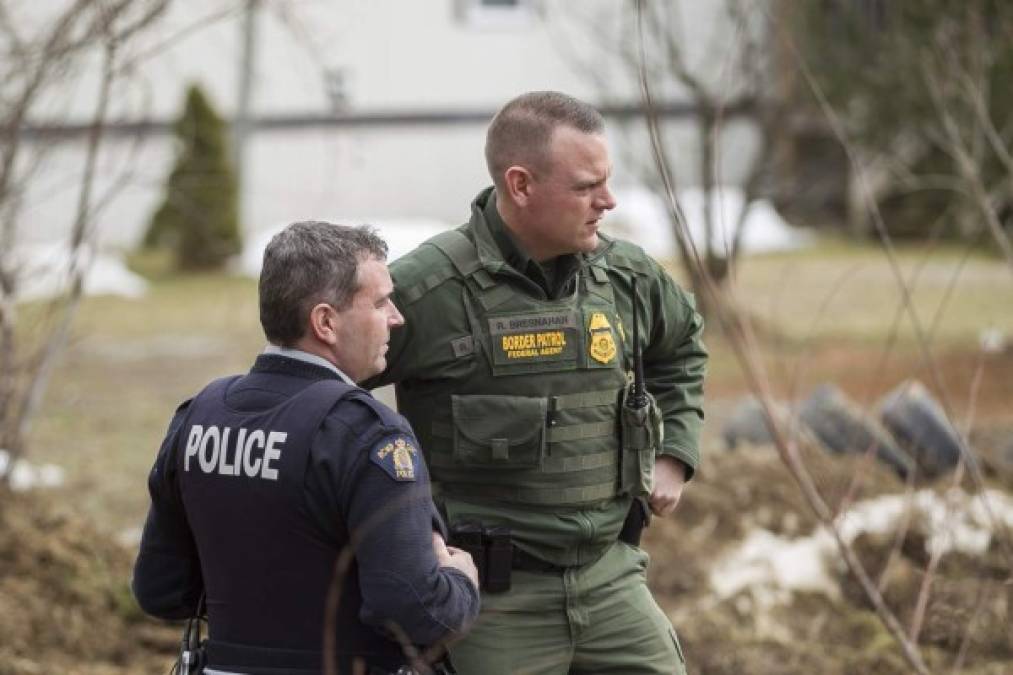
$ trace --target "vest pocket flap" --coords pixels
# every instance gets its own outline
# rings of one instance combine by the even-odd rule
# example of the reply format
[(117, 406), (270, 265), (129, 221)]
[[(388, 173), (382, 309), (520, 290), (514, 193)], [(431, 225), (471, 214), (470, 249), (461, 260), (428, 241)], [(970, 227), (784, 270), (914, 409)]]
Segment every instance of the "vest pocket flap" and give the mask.
[(453, 451), (455, 463), (461, 465), (527, 468), (540, 466), (544, 449), (547, 406), (547, 398), (511, 396), (477, 395), (468, 396), (452, 395), (453, 430)]

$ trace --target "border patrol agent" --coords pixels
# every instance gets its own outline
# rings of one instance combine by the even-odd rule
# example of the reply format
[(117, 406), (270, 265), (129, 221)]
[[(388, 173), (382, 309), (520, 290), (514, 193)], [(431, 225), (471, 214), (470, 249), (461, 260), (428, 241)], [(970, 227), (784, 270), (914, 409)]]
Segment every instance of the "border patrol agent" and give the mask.
[[(390, 298), (392, 284), (385, 264), (386, 244), (370, 230), (314, 222), (294, 224), (275, 237), (266, 249), (260, 283), (261, 321), (270, 344), (247, 375), (218, 379), (177, 410), (149, 478), (151, 503), (133, 576), (133, 591), (144, 611), (167, 620), (192, 617), (204, 592), (209, 619), (208, 673), (322, 673), (324, 645), (333, 644), (339, 672), (412, 673), (404, 647), (426, 647), (458, 635), (479, 613), (476, 570), (468, 554), (444, 545), (445, 526), (432, 501), (426, 464), (408, 422), (354, 384), (384, 368), (390, 329), (404, 322)], [(329, 597), (337, 607), (329, 624), (325, 607)]]
[[(487, 134), (486, 157), (494, 183), (473, 202), (470, 223), (433, 238), (392, 265), (396, 302), (409, 324), (392, 339), (389, 368), (365, 386), (395, 382), (399, 409), (415, 427), (432, 471), (437, 500), (462, 544), (485, 555), (483, 611), (469, 635), (450, 649), (455, 665), (462, 675), (684, 672), (684, 659), (674, 630), (645, 587), (647, 556), (636, 544), (649, 507), (656, 514), (669, 515), (697, 465), (706, 352), (701, 341), (702, 321), (690, 298), (640, 247), (598, 234), (599, 219), (616, 204), (606, 184), (611, 172), (601, 115), (593, 108), (564, 94), (534, 91), (509, 102), (494, 118)], [(640, 347), (651, 402), (648, 429), (624, 428), (623, 399), (634, 367), (633, 304), (641, 316)]]

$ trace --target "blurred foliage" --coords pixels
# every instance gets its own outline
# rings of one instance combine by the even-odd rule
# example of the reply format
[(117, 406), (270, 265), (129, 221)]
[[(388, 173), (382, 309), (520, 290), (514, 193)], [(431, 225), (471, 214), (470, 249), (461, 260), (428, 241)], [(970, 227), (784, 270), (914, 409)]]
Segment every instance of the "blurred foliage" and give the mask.
[(144, 247), (150, 249), (169, 248), (175, 251), (175, 266), (181, 270), (204, 270), (220, 268), (228, 258), (242, 250), (238, 213), (238, 191), (236, 179), (228, 158), (227, 128), (199, 86), (191, 85), (187, 93), (184, 111), (175, 128), (179, 144), (179, 155), (168, 178), (164, 200), (153, 216), (144, 240)]
[(824, 0), (800, 5), (798, 35), (807, 61), (824, 92), (862, 143), (886, 147), (902, 130), (928, 135), (939, 119), (924, 82), (922, 68), (932, 65), (945, 47), (945, 58), (970, 75), (980, 69), (986, 80), (980, 83), (990, 91), (990, 111), (996, 121), (1010, 123), (1013, 110), (1013, 93), (1007, 85), (1013, 70), (1013, 45), (1008, 41), (1013, 27), (1013, 5), (1002, 0), (968, 0), (959, 4), (946, 0), (922, 0), (916, 3), (889, 3), (882, 0), (855, 2)]
[[(1013, 170), (1008, 161), (1008, 150), (1013, 144), (1013, 87), (1013, 3), (997, 0), (890, 2), (883, 0), (816, 0), (789, 6), (790, 30), (814, 79), (841, 120), (860, 161), (886, 169), (890, 179), (875, 193), (888, 227), (895, 236), (924, 237), (937, 233), (965, 238), (982, 235), (981, 209), (986, 201), (1009, 226), (1013, 197)], [(956, 142), (966, 148), (989, 199), (974, 198), (955, 152)], [(814, 109), (812, 94), (803, 78), (797, 76), (794, 89), (804, 108)], [(997, 134), (989, 138), (989, 124)], [(804, 141), (797, 150), (805, 154)]]

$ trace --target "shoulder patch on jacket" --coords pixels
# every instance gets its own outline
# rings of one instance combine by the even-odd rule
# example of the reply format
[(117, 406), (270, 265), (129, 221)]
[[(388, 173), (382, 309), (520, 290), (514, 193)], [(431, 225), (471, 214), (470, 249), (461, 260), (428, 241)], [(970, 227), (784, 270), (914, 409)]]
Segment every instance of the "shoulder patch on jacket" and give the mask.
[(661, 267), (640, 247), (628, 241), (616, 239), (612, 247), (606, 252), (605, 256), (611, 265), (644, 274), (652, 274)]
[(370, 460), (382, 469), (396, 481), (407, 482), (417, 481), (421, 459), (413, 438), (404, 434), (395, 434), (397, 435), (386, 436), (376, 443), (370, 451)]
[[(348, 398), (356, 401), (368, 408), (383, 427), (389, 428), (392, 432), (399, 429), (408, 430), (407, 422), (404, 419), (398, 412), (375, 398), (368, 392), (364, 390), (357, 390), (350, 393)], [(368, 439), (364, 438), (361, 440), (365, 441)]]

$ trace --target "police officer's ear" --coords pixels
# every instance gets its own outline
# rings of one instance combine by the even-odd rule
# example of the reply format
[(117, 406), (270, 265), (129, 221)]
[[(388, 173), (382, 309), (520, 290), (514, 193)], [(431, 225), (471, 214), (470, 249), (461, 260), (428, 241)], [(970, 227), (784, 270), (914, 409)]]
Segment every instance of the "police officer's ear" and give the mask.
[(531, 198), (531, 192), (533, 181), (533, 175), (527, 168), (517, 165), (513, 165), (504, 172), (504, 188), (511, 201), (521, 207), (526, 206)]
[(338, 340), (338, 325), (339, 317), (338, 313), (333, 306), (327, 303), (319, 303), (312, 307), (309, 313), (309, 331), (312, 336), (321, 342), (330, 345), (336, 344)]

